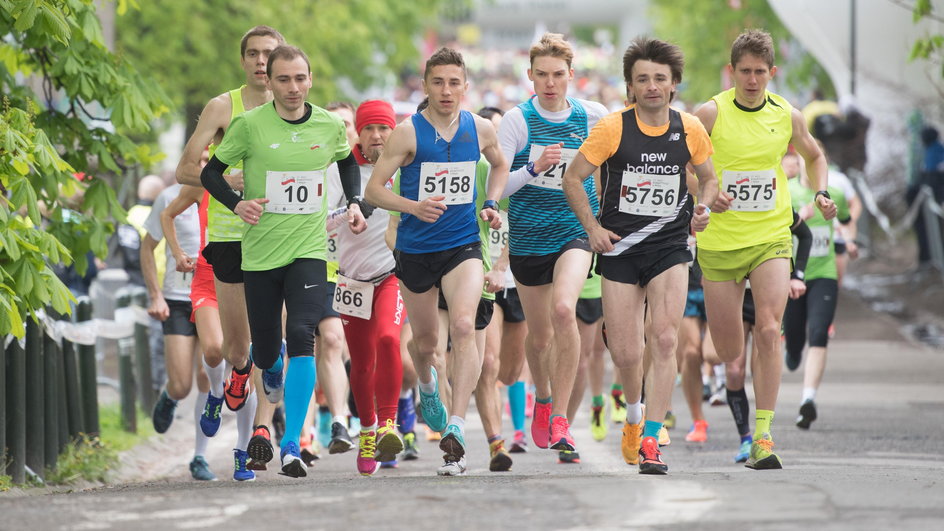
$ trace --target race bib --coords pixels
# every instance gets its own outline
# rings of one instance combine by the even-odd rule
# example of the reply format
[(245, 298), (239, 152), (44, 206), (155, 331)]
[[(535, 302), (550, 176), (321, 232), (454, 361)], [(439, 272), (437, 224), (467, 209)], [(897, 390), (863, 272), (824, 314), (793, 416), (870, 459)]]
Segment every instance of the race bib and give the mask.
[(328, 234), (326, 245), (326, 262), (333, 262), (337, 263), (339, 261), (338, 246), (338, 232), (334, 231), (333, 233)]
[(509, 228), (507, 212), (500, 212), (502, 224), (499, 230), (489, 229), (489, 250), (491, 259), (493, 264), (500, 257), (502, 250), (508, 243), (509, 234), (507, 229)]
[(425, 162), (421, 164), (419, 189), (418, 194), (418, 202), (429, 198), (439, 196), (446, 196), (442, 202), (446, 205), (458, 205), (469, 204), (473, 202), (474, 194), (476, 163), (472, 161), (447, 163), (435, 162)]
[(830, 227), (826, 226), (815, 226), (810, 228), (812, 235), (812, 243), (810, 253), (810, 257), (824, 257), (829, 256), (829, 248), (831, 244), (831, 234)]
[(642, 174), (624, 171), (620, 193), (619, 206), (619, 211), (624, 213), (638, 215), (664, 217), (674, 213), (679, 200), (680, 175), (656, 175)]
[[(175, 270), (170, 270), (165, 273), (165, 286), (171, 289), (190, 291), (194, 273), (194, 271), (186, 272), (182, 272)], [(169, 282), (170, 286), (166, 286)]]
[(722, 177), (722, 188), (728, 195), (732, 197), (731, 210), (740, 211), (769, 211), (774, 210), (776, 203), (776, 170), (762, 170), (760, 171), (724, 171)]
[(367, 320), (371, 318), (374, 285), (368, 282), (362, 282), (351, 279), (339, 274), (337, 283), (335, 289), (332, 306), (335, 311), (341, 314), (357, 317)]
[[(544, 188), (558, 190), (562, 190), (562, 180), (568, 165), (572, 163), (578, 152), (578, 149), (568, 148), (562, 148), (561, 161), (557, 164), (553, 165), (530, 180), (528, 184)], [(529, 162), (536, 162), (544, 152), (545, 146), (532, 144), (530, 149)]]
[(320, 211), (322, 207), (325, 170), (316, 171), (304, 171), (284, 172), (268, 171), (266, 175), (266, 198), (270, 200), (265, 206), (265, 212), (279, 214), (310, 214)]

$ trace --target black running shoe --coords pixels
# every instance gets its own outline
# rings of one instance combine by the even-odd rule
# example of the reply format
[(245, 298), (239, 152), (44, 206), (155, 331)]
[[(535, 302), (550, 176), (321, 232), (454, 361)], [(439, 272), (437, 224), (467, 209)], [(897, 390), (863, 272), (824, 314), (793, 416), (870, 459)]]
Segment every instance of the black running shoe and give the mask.
[(328, 447), (329, 454), (337, 454), (344, 453), (352, 449), (354, 445), (346, 427), (342, 424), (338, 422), (333, 422), (331, 426), (331, 440)]
[(817, 412), (815, 404), (813, 400), (806, 400), (801, 406), (799, 410), (799, 416), (797, 417), (796, 426), (807, 431), (814, 420), (815, 421), (817, 417)]

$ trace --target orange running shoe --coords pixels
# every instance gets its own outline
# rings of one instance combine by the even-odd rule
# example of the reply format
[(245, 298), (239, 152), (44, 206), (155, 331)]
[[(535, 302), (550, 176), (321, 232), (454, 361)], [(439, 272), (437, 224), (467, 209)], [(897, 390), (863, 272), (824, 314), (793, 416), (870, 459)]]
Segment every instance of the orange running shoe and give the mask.
[(697, 420), (694, 424), (690, 432), (685, 437), (686, 442), (695, 442), (702, 443), (707, 441), (707, 435), (708, 423), (704, 420)]
[(249, 362), (249, 369), (246, 374), (240, 374), (236, 372), (235, 367), (231, 372), (230, 379), (225, 383), (224, 396), (227, 407), (232, 411), (238, 411), (244, 406), (248, 398), (249, 392), (249, 380), (252, 373), (252, 364)]
[(646, 474), (665, 475), (668, 469), (667, 465), (662, 462), (658, 442), (655, 438), (650, 436), (643, 439), (639, 451), (639, 474)]
[(622, 439), (621, 444), (621, 452), (626, 463), (631, 465), (635, 465), (639, 463), (639, 451), (641, 444), (641, 435), (643, 431), (643, 422), (636, 424), (631, 424), (624, 422)]

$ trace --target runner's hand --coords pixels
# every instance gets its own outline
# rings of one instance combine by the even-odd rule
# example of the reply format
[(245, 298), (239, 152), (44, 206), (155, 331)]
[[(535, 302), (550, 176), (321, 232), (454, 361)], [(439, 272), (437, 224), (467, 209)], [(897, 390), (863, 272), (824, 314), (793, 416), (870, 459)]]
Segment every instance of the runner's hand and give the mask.
[(236, 206), (234, 211), (243, 221), (252, 225), (258, 224), (260, 218), (264, 211), (263, 205), (269, 202), (269, 199), (263, 198), (256, 198), (256, 199), (240, 201)]
[(724, 212), (730, 209), (731, 203), (733, 197), (723, 191), (719, 191), (719, 192), (714, 202), (711, 206), (711, 211), (719, 214)]
[(495, 293), (504, 289), (505, 287), (505, 277), (504, 273), (496, 270), (492, 270), (486, 273), (484, 278), (485, 290), (489, 293)]
[(837, 211), (837, 208), (834, 202), (830, 199), (828, 199), (822, 195), (818, 195), (816, 199), (816, 205), (819, 209), (823, 215), (823, 217), (827, 220), (833, 219), (836, 215)]
[(351, 232), (356, 235), (362, 233), (367, 227), (365, 217), (357, 203), (350, 203), (347, 213), (347, 220), (349, 224)]
[(416, 203), (411, 214), (423, 221), (429, 223), (433, 223), (439, 219), (443, 212), (447, 209), (446, 205), (442, 202), (446, 197), (441, 195), (428, 198)]
[(498, 211), (494, 209), (490, 208), (483, 208), (480, 212), (481, 219), (489, 223), (490, 228), (494, 230), (500, 229), (502, 224), (500, 215)]
[(789, 291), (789, 298), (794, 300), (804, 295), (806, 291), (806, 283), (802, 280), (794, 278), (790, 280)]
[(153, 298), (147, 310), (148, 314), (153, 318), (163, 322), (169, 317), (169, 308), (163, 296), (160, 295)]
[(700, 203), (695, 206), (691, 223), (692, 229), (696, 232), (700, 232), (706, 229), (709, 222), (709, 216), (710, 212), (706, 205)]
[(613, 243), (621, 240), (621, 238), (610, 230), (606, 229), (599, 225), (596, 225), (588, 234), (592, 250), (597, 253), (605, 253), (613, 250), (614, 246)]
[(563, 143), (556, 143), (546, 146), (542, 154), (534, 164), (534, 170), (539, 174), (544, 172), (561, 162)]
[(183, 253), (179, 256), (174, 255), (174, 259), (176, 264), (176, 270), (180, 272), (190, 272), (194, 271), (195, 267), (195, 261), (185, 253)]

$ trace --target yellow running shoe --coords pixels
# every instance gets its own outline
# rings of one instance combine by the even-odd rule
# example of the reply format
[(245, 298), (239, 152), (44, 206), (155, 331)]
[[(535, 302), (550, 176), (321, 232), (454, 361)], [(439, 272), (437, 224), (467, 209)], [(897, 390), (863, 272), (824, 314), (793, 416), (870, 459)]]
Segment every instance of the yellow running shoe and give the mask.
[(762, 433), (758, 438), (756, 435), (751, 446), (750, 456), (744, 466), (757, 470), (770, 469), (782, 469), (782, 462), (778, 456), (772, 451), (774, 444), (769, 433)]
[(442, 436), (441, 432), (434, 431), (426, 425), (426, 433), (427, 441), (433, 442), (441, 440)]
[(489, 470), (493, 472), (510, 471), (512, 466), (512, 459), (509, 453), (504, 447), (504, 439), (500, 439), (490, 443), (490, 459)]
[(658, 433), (658, 443), (660, 447), (668, 446), (671, 444), (671, 440), (668, 431), (664, 425), (660, 429)]
[(632, 465), (637, 465), (639, 461), (639, 451), (641, 444), (641, 437), (644, 425), (643, 422), (636, 424), (631, 424), (624, 422), (622, 433), (621, 448), (621, 452), (626, 463)]
[(593, 439), (597, 441), (603, 441), (607, 434), (608, 429), (604, 417), (603, 407), (591, 407), (591, 419), (590, 428)]
[(396, 457), (404, 448), (404, 444), (397, 430), (397, 425), (393, 419), (387, 419), (385, 425), (378, 429), (376, 433), (376, 451), (375, 460), (381, 462), (393, 461)]
[(624, 396), (620, 391), (619, 395), (611, 393), (610, 397), (611, 401), (611, 422), (614, 424), (623, 424), (626, 420), (626, 404)]

